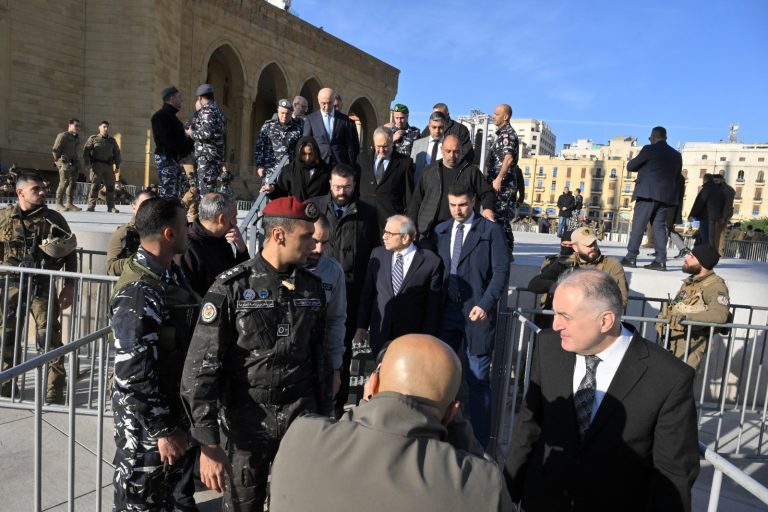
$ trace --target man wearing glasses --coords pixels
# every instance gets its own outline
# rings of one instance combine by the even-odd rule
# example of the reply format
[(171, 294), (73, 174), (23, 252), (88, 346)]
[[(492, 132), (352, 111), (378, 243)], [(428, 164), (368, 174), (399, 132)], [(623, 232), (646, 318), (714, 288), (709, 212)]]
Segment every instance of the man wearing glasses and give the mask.
[(374, 151), (365, 153), (360, 157), (358, 174), (360, 179), (360, 199), (376, 208), (379, 229), (383, 231), (387, 218), (397, 214), (404, 214), (411, 196), (413, 188), (413, 165), (409, 157), (403, 156), (393, 151), (393, 136), (391, 131), (384, 127), (378, 127), (373, 133)]

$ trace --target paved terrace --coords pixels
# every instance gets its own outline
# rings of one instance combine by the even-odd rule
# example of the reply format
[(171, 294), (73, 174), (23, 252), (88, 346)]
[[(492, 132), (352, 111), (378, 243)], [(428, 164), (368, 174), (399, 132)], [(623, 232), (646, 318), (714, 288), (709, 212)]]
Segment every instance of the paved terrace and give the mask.
[[(0, 494), (2, 501), (0, 509), (12, 511), (29, 509), (32, 504), (34, 420), (32, 411), (3, 408), (0, 400)], [(103, 510), (110, 510), (112, 501), (111, 480), (113, 472), (111, 461), (114, 451), (111, 417), (106, 416), (103, 427), (104, 455), (102, 462), (103, 480), (100, 488), (95, 484), (97, 419), (93, 416), (78, 416), (76, 420), (75, 475), (76, 511), (94, 510), (96, 492), (102, 493)], [(46, 411), (43, 415), (43, 490), (42, 501), (44, 510), (66, 510), (67, 488), (67, 414)], [(768, 296), (763, 292), (768, 279), (768, 265), (739, 260), (724, 259), (716, 270), (729, 282), (733, 303), (768, 306)], [(104, 250), (108, 236), (120, 225), (130, 218), (127, 206), (120, 207), (127, 213), (107, 214), (101, 205), (95, 213), (64, 213), (82, 246), (95, 250)], [(555, 236), (530, 233), (517, 233), (516, 260), (512, 267), (511, 285), (523, 287), (538, 270), (542, 258), (557, 251), (558, 240)], [(683, 276), (680, 260), (671, 260), (665, 273), (641, 269), (627, 269), (631, 295), (663, 297), (676, 291)], [(739, 512), (765, 511), (765, 506), (725, 478), (720, 503), (720, 510)], [(706, 510), (713, 470), (708, 464), (703, 463), (702, 472), (694, 488), (694, 510)], [(732, 459), (735, 464), (760, 482), (768, 485), (768, 467), (762, 460), (747, 457)], [(738, 412), (725, 415), (721, 452), (732, 452), (737, 434)], [(742, 453), (754, 453), (758, 442), (757, 413), (747, 413), (747, 420), (754, 427), (746, 431), (742, 443)], [(202, 491), (196, 495), (201, 511), (220, 510), (220, 497), (211, 491)], [(710, 443), (715, 439), (716, 421), (706, 416), (700, 435), (703, 442)], [(623, 256), (624, 250), (620, 244), (602, 242), (603, 253), (619, 257)], [(85, 403), (87, 382), (82, 378), (78, 385), (77, 403)], [(651, 262), (644, 249), (637, 263)], [(32, 397), (28, 382), (24, 395), (28, 401)]]

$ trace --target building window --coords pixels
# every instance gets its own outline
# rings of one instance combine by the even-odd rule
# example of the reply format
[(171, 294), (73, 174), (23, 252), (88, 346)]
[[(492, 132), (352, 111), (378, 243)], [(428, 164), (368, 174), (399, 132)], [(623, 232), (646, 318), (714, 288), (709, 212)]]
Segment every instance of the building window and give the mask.
[(628, 208), (629, 206), (629, 198), (624, 198), (623, 201), (623, 208)]
[(742, 187), (736, 187), (735, 192), (735, 199), (737, 200), (741, 200), (742, 196)]
[(761, 200), (762, 198), (762, 190), (763, 189), (759, 188), (755, 190), (755, 194), (754, 199), (757, 200)]
[(558, 169), (559, 168), (555, 166), (554, 168), (553, 166), (553, 171), (552, 175), (553, 177), (557, 177)]
[(734, 208), (734, 215), (739, 215), (740, 213), (740, 207), (737, 205), (735, 205)]
[(543, 188), (543, 181), (541, 180), (537, 180), (537, 188)]
[(609, 190), (614, 191), (616, 190), (616, 183), (614, 182), (610, 182), (609, 185)]
[(631, 185), (630, 183), (626, 183), (625, 186), (625, 193), (629, 193), (631, 189)]
[(720, 157), (720, 161), (726, 161), (726, 157)]
[(567, 181), (566, 182), (565, 187), (570, 189), (571, 185), (571, 181), (569, 180)]
[(537, 140), (537, 136), (535, 135), (533, 135), (532, 138), (532, 140)]
[(765, 160), (765, 158), (763, 157), (758, 157), (757, 161), (760, 163), (764, 162)]
[(531, 175), (530, 174), (530, 168), (529, 166), (525, 166), (524, 173), (527, 176)]
[(612, 168), (610, 172), (610, 177), (612, 178), (616, 178), (617, 176), (617, 172), (615, 168)]
[(554, 194), (550, 194), (549, 199), (549, 203), (554, 203), (555, 201), (555, 196)]
[(524, 185), (527, 187), (525, 188), (529, 187), (530, 183), (530, 179), (529, 178), (525, 178), (524, 181)]
[(737, 174), (737, 182), (744, 182), (744, 172), (743, 170), (739, 170)]
[(552, 180), (551, 183), (551, 190), (554, 191), (556, 190), (557, 184), (556, 180)]
[(571, 169), (572, 168), (568, 167), (566, 173), (566, 177), (570, 178), (571, 176)]
[[(582, 168), (581, 171), (581, 177), (583, 180), (586, 176), (586, 168)], [(569, 176), (570, 178), (570, 173)]]
[(540, 203), (541, 201), (541, 194), (536, 194), (535, 198), (535, 202)]
[(543, 166), (540, 166), (538, 171), (538, 175), (541, 176), (544, 174), (544, 170)]
[(579, 189), (580, 191), (584, 191), (585, 189), (585, 183), (584, 181), (580, 181)]
[(764, 171), (760, 170), (762, 171), (758, 171), (756, 181), (759, 183), (763, 183), (764, 181)]
[(739, 160), (737, 161), (741, 162), (745, 162), (745, 157), (739, 157)]
[(754, 204), (753, 207), (752, 215), (754, 216), (758, 216), (760, 213), (760, 208), (758, 204)]
[(705, 154), (703, 154), (701, 158), (701, 160), (707, 160), (708, 158), (709, 157)]

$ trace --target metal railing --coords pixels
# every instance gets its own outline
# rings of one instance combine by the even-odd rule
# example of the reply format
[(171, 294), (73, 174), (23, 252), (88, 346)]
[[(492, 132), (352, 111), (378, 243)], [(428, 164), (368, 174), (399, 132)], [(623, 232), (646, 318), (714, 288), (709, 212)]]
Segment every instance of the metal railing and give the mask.
[(722, 486), (723, 475), (727, 476), (735, 483), (744, 489), (763, 503), (768, 505), (768, 488), (750, 476), (704, 444), (699, 441), (699, 450), (702, 457), (707, 461), (712, 464), (714, 471), (707, 508), (707, 512), (717, 512)]
[[(108, 365), (107, 338), (110, 332), (110, 327), (105, 327), (58, 348), (15, 366), (0, 373), (0, 384), (22, 378), (29, 372), (34, 372), (34, 402), (30, 407), (34, 412), (34, 434), (33, 511), (42, 511), (43, 421), (43, 411), (68, 412), (67, 449), (67, 510), (75, 512), (75, 474), (76, 392), (74, 384), (69, 386), (68, 395), (68, 407), (43, 406), (45, 392), (44, 367), (58, 358), (67, 356), (70, 376), (76, 373), (77, 352), (85, 347), (99, 353), (95, 364), (98, 371), (97, 388), (98, 396), (96, 414), (97, 419), (96, 430), (96, 447), (95, 451), (96, 465), (95, 510), (100, 511), (102, 507), (103, 453), (103, 425), (105, 405), (106, 374)], [(19, 404), (0, 403), (0, 406), (18, 408)]]

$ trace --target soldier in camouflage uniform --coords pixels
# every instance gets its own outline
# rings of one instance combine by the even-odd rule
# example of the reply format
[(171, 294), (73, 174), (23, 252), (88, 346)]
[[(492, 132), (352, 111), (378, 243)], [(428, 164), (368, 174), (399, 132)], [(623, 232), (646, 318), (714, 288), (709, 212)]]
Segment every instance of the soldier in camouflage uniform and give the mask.
[(488, 181), (492, 186), (497, 195), (494, 211), (496, 220), (504, 229), (510, 254), (512, 253), (514, 246), (514, 236), (512, 231), (511, 222), (514, 218), (518, 202), (522, 202), (524, 198), (524, 184), (522, 173), (517, 165), (519, 157), (519, 142), (516, 133), (509, 123), (513, 111), (509, 105), (503, 104), (496, 107), (493, 115), (494, 123), (497, 128), (495, 141), (489, 151), (486, 168)]
[[(682, 271), (691, 275), (683, 283), (675, 298), (663, 306), (658, 318), (669, 320), (669, 348), (678, 358), (683, 359), (686, 353), (687, 327), (679, 323), (684, 320), (717, 323), (727, 323), (729, 316), (729, 291), (724, 280), (712, 271), (718, 262), (720, 257), (716, 249), (707, 244), (697, 246), (685, 256)], [(693, 326), (691, 330), (690, 344), (688, 350), (687, 364), (696, 369), (706, 354), (710, 328)], [(665, 325), (657, 323), (657, 331), (663, 341)]]
[[(82, 210), (74, 205), (75, 184), (81, 168), (80, 161), (79, 140), (80, 120), (73, 118), (68, 121), (68, 130), (57, 135), (52, 150), (53, 157), (59, 172), (59, 183), (56, 193), (56, 209), (60, 211), (78, 211)], [(64, 203), (66, 195), (66, 204)]]
[(409, 114), (409, 110), (406, 105), (397, 103), (392, 109), (392, 127), (394, 147), (394, 151), (404, 156), (411, 157), (411, 151), (414, 141), (421, 137), (421, 133), (419, 129), (408, 124)]
[(109, 136), (109, 123), (105, 120), (99, 124), (99, 133), (89, 137), (83, 148), (83, 159), (85, 168), (90, 170), (89, 180), (92, 184), (88, 196), (88, 204), (87, 211), (93, 212), (102, 184), (106, 187), (107, 212), (120, 213), (115, 207), (115, 174), (120, 172), (121, 154), (120, 149), (115, 139)]
[[(296, 417), (308, 412), (330, 413), (332, 369), (330, 358), (326, 358), (326, 299), (321, 279), (302, 266), (313, 249), (313, 222), (318, 216), (317, 208), (311, 202), (300, 202), (293, 196), (273, 200), (264, 209), (265, 242), (262, 251), (253, 258), (220, 275), (205, 296), (183, 373), (181, 394), (192, 424), (191, 436), (201, 444), (200, 475), (204, 485), (224, 494), (224, 510), (262, 512), (269, 468), (283, 434)], [(227, 438), (226, 452), (220, 445), (219, 419)]]
[(145, 190), (138, 193), (131, 205), (133, 216), (129, 222), (121, 226), (111, 235), (107, 245), (106, 264), (107, 275), (120, 276), (124, 267), (137, 251), (140, 245), (139, 236), (135, 226), (135, 215), (139, 207), (145, 200), (157, 197), (157, 194), (149, 190)]
[[(10, 204), (0, 212), (0, 263), (4, 265), (58, 270), (77, 271), (76, 242), (63, 215), (46, 208), (42, 177), (31, 174), (23, 174), (17, 179), (16, 186), (18, 204)], [(2, 369), (20, 363), (21, 333), (28, 306), (37, 327), (36, 342), (39, 351), (56, 348), (62, 345), (61, 325), (58, 318), (60, 309), (66, 309), (72, 304), (74, 281), (66, 281), (56, 301), (51, 305), (52, 317), (48, 318), (48, 303), (50, 278), (41, 276), (31, 278), (31, 290), (26, 289), (30, 282), (25, 278), (21, 283), (17, 274), (11, 274), (5, 311), (2, 319), (5, 339), (2, 356)], [(59, 358), (48, 364), (46, 402), (63, 403), (66, 378), (63, 360)], [(60, 254), (52, 253), (47, 246), (54, 238), (66, 241), (67, 247)], [(2, 395), (10, 395), (10, 381), (3, 384)], [(31, 304), (25, 304), (28, 292), (31, 292)], [(22, 299), (20, 309), (18, 300), (20, 295)], [(18, 352), (14, 361), (14, 347)]]
[(221, 181), (225, 187), (231, 180), (231, 175), (223, 169), (225, 158), (226, 117), (215, 100), (212, 85), (204, 84), (197, 88), (196, 95), (201, 105), (186, 133), (194, 140), (194, 155), (199, 186), (199, 195), (217, 191), (217, 181)]
[(296, 149), (296, 144), (302, 135), (302, 123), (298, 120), (292, 118), (293, 105), (288, 99), (281, 99), (278, 103), (277, 118), (266, 121), (262, 127), (257, 140), (255, 150), (255, 163), (258, 173), (266, 183), (273, 183), (272, 175), (282, 166), (291, 162)]
[[(192, 140), (185, 134), (184, 126), (177, 116), (182, 104), (182, 95), (175, 86), (170, 86), (163, 89), (161, 93), (163, 104), (161, 108), (152, 115), (151, 122), (153, 138), (155, 145), (155, 154), (154, 158), (157, 170), (159, 183), (159, 195), (163, 197), (181, 197), (184, 189), (184, 174), (180, 162), (190, 154), (193, 148)], [(195, 189), (197, 184), (195, 178)]]
[(184, 252), (187, 242), (186, 214), (177, 198), (154, 198), (145, 201), (136, 213), (136, 225), (141, 244), (135, 255), (125, 266), (111, 298), (110, 317), (114, 337), (115, 359), (112, 401), (115, 424), (115, 440), (114, 511), (195, 510), (193, 471), (197, 450), (188, 448), (188, 422), (179, 397), (180, 379), (199, 304), (199, 297), (187, 286), (182, 271), (172, 261), (173, 256)]

